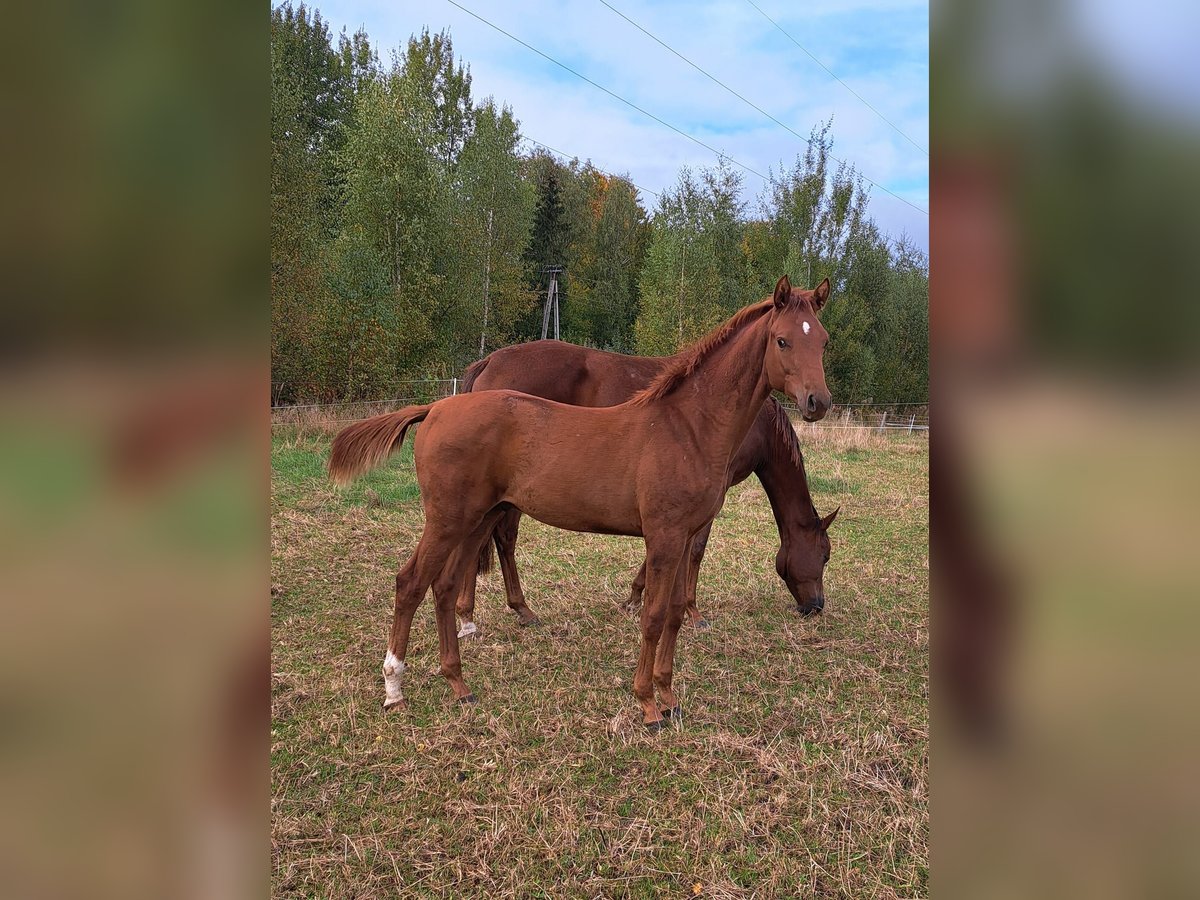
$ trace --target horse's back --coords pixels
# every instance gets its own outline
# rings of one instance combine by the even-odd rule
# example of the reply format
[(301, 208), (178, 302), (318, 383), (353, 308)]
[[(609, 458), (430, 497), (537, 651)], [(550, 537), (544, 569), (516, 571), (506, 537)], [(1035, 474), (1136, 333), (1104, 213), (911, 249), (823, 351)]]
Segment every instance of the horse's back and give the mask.
[(497, 350), (487, 358), (487, 364), (475, 380), (472, 390), (510, 389), (576, 406), (603, 407), (618, 405), (646, 386), (665, 365), (665, 359), (631, 356), (588, 348), (559, 341), (548, 340), (515, 345)]

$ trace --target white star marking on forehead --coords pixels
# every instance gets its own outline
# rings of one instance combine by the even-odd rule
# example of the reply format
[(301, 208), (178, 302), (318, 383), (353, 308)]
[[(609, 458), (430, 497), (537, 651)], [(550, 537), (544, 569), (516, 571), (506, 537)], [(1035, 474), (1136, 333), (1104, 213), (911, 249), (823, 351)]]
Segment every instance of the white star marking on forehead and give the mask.
[(804, 321), (802, 324), (803, 332), (807, 335), (810, 331), (811, 327), (808, 321)]

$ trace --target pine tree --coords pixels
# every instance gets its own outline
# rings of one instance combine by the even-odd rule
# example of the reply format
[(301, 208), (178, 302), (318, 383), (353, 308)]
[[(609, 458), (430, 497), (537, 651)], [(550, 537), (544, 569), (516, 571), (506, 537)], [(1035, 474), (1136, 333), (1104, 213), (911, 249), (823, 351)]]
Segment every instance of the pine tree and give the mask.
[[(553, 158), (543, 154), (534, 156), (530, 161), (537, 197), (530, 238), (524, 256), (527, 285), (544, 302), (547, 280), (544, 270), (548, 265), (565, 265), (569, 238), (566, 211), (561, 195), (561, 168)], [(529, 338), (540, 337), (541, 313), (535, 308), (518, 323), (522, 336)], [(565, 286), (560, 278), (560, 306), (565, 296)]]

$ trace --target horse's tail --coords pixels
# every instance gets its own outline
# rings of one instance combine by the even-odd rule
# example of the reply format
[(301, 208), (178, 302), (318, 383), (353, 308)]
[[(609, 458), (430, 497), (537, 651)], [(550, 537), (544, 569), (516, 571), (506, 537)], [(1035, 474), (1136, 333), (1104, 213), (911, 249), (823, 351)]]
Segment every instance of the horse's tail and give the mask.
[(434, 404), (407, 407), (399, 411), (380, 415), (350, 425), (337, 434), (333, 441), (328, 467), (329, 476), (336, 484), (345, 485), (358, 476), (378, 466), (393, 452), (400, 447), (409, 426), (425, 419)]
[(475, 382), (486, 367), (490, 360), (490, 356), (481, 359), (470, 364), (465, 371), (461, 390), (465, 393), (471, 391)]

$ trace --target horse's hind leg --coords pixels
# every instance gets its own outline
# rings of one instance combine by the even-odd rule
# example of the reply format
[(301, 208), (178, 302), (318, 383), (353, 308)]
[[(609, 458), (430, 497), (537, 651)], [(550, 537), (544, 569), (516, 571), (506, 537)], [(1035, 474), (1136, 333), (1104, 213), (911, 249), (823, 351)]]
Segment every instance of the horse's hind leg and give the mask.
[[(456, 613), (462, 624), (457, 633), (460, 639), (473, 637), (479, 632), (474, 620), (474, 613), (478, 575), (480, 568), (480, 554), (475, 559), (466, 561), (466, 568), (455, 605)], [(481, 546), (481, 553), (488, 539), (485, 539), (485, 544)]]
[(644, 561), (636, 576), (631, 586), (630, 598), (623, 604), (623, 609), (627, 611), (633, 611), (638, 609), (642, 603), (646, 582), (646, 566)]
[(684, 579), (684, 591), (687, 615), (693, 626), (701, 630), (710, 628), (710, 624), (699, 612), (696, 599), (699, 568), (703, 560), (713, 523), (709, 522), (695, 537), (691, 543), (687, 561), (686, 571), (683, 575)]
[(494, 537), (499, 554), (506, 592), (507, 605), (518, 615), (520, 626), (541, 625), (540, 619), (527, 605), (516, 567), (515, 552), (521, 516), (520, 509), (508, 508), (501, 517), (494, 532)]
[(453, 550), (433, 584), (440, 653), (440, 671), (450, 684), (458, 702), (474, 702), (475, 698), (462, 677), (460, 650), (455, 618), (455, 607), (468, 572), (473, 574), (481, 545), (485, 540), (489, 540), (493, 528), (500, 515), (499, 510), (487, 514), (480, 524)]
[(412, 557), (397, 575), (394, 616), (383, 667), (385, 690), (384, 709), (389, 710), (403, 706), (402, 679), (413, 617), (431, 584), (444, 566), (446, 559), (457, 543), (459, 537), (449, 530), (432, 527), (427, 520), (425, 530)]

